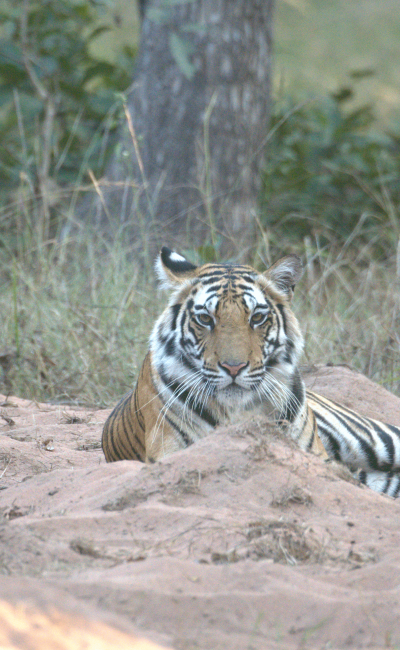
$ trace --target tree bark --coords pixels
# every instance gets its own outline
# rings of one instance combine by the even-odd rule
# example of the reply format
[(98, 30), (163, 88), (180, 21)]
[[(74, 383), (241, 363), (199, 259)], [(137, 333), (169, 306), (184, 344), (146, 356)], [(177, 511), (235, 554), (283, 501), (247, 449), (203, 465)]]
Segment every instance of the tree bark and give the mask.
[[(135, 179), (142, 188), (141, 201), (135, 203), (135, 209), (145, 210), (154, 220), (171, 232), (184, 234), (188, 229), (204, 238), (206, 233), (211, 235), (212, 244), (222, 230), (226, 237), (235, 239), (244, 227), (248, 235), (258, 199), (270, 105), (271, 41), (273, 0), (193, 0), (176, 4), (162, 0), (147, 3), (143, 21), (140, 48), (136, 63), (134, 83), (127, 102), (134, 131), (125, 145), (133, 156)], [(125, 202), (127, 208), (121, 219), (132, 219), (131, 207)], [(140, 154), (135, 153), (131, 140), (136, 137)], [(114, 173), (120, 178), (124, 173), (120, 167), (114, 165)], [(190, 55), (184, 50), (189, 42), (191, 50)], [(157, 19), (162, 10), (162, 21)]]

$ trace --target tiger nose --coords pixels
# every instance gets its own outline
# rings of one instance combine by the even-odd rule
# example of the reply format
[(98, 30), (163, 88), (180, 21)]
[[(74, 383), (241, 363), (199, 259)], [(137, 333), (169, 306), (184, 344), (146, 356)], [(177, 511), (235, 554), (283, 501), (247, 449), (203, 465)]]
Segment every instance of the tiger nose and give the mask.
[(221, 362), (220, 364), (223, 368), (227, 370), (230, 375), (234, 378), (238, 375), (241, 369), (247, 366), (247, 363), (243, 362), (238, 364), (231, 364), (227, 362)]

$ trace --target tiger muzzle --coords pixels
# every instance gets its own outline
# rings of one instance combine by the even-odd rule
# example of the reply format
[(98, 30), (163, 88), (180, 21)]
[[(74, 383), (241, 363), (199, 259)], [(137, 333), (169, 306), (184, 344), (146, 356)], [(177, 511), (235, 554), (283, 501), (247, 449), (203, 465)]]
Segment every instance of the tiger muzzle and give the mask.
[(242, 362), (238, 364), (233, 364), (223, 361), (225, 362), (219, 362), (219, 365), (226, 371), (234, 380), (236, 377), (243, 368), (247, 367), (248, 363)]

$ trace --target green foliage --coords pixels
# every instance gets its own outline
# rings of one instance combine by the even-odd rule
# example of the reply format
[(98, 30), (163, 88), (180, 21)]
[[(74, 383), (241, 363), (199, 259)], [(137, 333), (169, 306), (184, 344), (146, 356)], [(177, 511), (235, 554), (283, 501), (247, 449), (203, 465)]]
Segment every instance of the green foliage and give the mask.
[(0, 20), (2, 24), (0, 45), (0, 137), (2, 144), (2, 154), (0, 164), (0, 179), (2, 190), (8, 193), (17, 187), (22, 177), (34, 188), (50, 179), (59, 185), (74, 181), (90, 167), (97, 174), (101, 173), (109, 150), (107, 144), (118, 123), (116, 114), (121, 104), (116, 95), (130, 84), (133, 53), (126, 48), (115, 65), (97, 60), (92, 56), (90, 46), (92, 41), (107, 28), (100, 23), (104, 0), (21, 0), (17, 3), (7, 2), (1, 4)]
[(378, 236), (382, 242), (382, 234), (392, 243), (396, 242), (400, 233), (399, 215), (396, 211), (400, 202), (400, 135), (378, 132), (372, 108), (368, 105), (353, 109), (346, 108), (348, 102), (353, 96), (353, 88), (347, 87), (328, 97), (298, 105), (288, 100), (276, 106), (266, 149), (267, 159), (264, 178), (262, 223), (270, 229), (278, 240), (283, 236), (295, 242), (307, 236), (319, 237), (321, 242), (342, 245), (356, 233), (366, 242)]

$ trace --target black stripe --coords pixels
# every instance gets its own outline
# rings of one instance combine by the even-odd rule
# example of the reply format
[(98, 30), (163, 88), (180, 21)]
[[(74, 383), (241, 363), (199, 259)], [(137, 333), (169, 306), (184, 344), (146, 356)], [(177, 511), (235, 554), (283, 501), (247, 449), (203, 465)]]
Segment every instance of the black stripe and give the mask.
[[(373, 422), (366, 418), (357, 419), (359, 415), (346, 408), (346, 413), (342, 414), (322, 402), (318, 402), (334, 415), (337, 419), (354, 438), (358, 441), (372, 469), (383, 471), (385, 472), (391, 470), (393, 466), (394, 452), (393, 442), (387, 434), (377, 426), (375, 427)], [(371, 446), (374, 441), (368, 425), (378, 434), (385, 446), (388, 452), (391, 462), (382, 462), (378, 459), (377, 455)], [(371, 442), (367, 442), (361, 435), (354, 430), (354, 426), (358, 428), (368, 436)]]
[[(124, 438), (123, 440), (120, 432), (116, 441), (117, 445), (119, 443), (120, 448), (123, 450), (123, 454), (122, 458), (126, 459), (131, 457), (130, 449), (136, 459), (140, 458), (139, 457), (136, 451), (131, 442), (129, 434), (129, 429), (133, 434), (133, 432), (129, 423), (127, 409), (124, 409), (121, 414), (121, 418), (123, 430)], [(127, 447), (125, 443), (129, 444)]]
[(175, 355), (176, 349), (176, 347), (175, 340), (172, 335), (166, 342), (163, 347), (166, 355), (170, 357)]
[(388, 428), (400, 438), (400, 427), (397, 427), (397, 426), (385, 423), (385, 426)]
[[(320, 399), (318, 399), (319, 395), (312, 394), (311, 398), (335, 416), (340, 422), (344, 423), (347, 429), (346, 420), (347, 420), (365, 432), (373, 443), (372, 435), (368, 424), (372, 429), (372, 422), (368, 418), (364, 418), (353, 411), (334, 402), (329, 401), (327, 403)], [(345, 411), (345, 413), (340, 413), (340, 411)], [(348, 431), (353, 432), (351, 428)]]
[(391, 484), (391, 480), (393, 476), (392, 472), (390, 472), (387, 474), (385, 486), (382, 491), (383, 494), (387, 494), (389, 488)]
[(166, 420), (174, 430), (178, 432), (184, 442), (186, 446), (190, 446), (193, 442), (189, 437), (187, 433), (181, 429), (166, 415), (165, 418)]
[(283, 410), (279, 418), (290, 422), (294, 421), (301, 407), (303, 406), (305, 393), (304, 386), (300, 374), (297, 369), (292, 379), (292, 383), (290, 387), (291, 395), (286, 403), (284, 411)]
[[(313, 416), (313, 422), (312, 435), (311, 435), (307, 445), (307, 450), (311, 450), (313, 444), (316, 436), (317, 435), (317, 431), (318, 429), (315, 416)], [(310, 417), (310, 410), (311, 409), (307, 408), (307, 417), (306, 419), (303, 427), (301, 432), (302, 434), (304, 430), (309, 421)]]
[[(126, 414), (129, 427), (127, 427), (125, 433), (128, 432), (132, 434), (134, 439), (139, 446), (145, 451), (145, 447), (142, 441), (135, 432), (134, 424), (132, 420), (132, 416), (135, 416), (137, 421), (136, 412), (132, 412), (130, 403), (124, 411), (124, 414)], [(132, 449), (136, 456), (138, 456), (137, 450), (133, 446), (131, 439), (131, 437), (127, 435), (128, 441)]]
[(176, 304), (171, 307), (172, 316), (171, 329), (174, 330), (176, 329), (177, 318), (181, 307), (183, 305), (179, 304)]
[[(197, 371), (197, 369), (195, 365), (185, 356), (182, 354), (181, 353), (179, 360), (185, 367), (193, 371)], [(181, 347), (186, 347), (183, 345), (181, 345)]]
[[(334, 459), (338, 461), (342, 461), (340, 446), (336, 438), (332, 436), (331, 432), (329, 430), (330, 425), (325, 418), (318, 413), (314, 411), (318, 426), (318, 430), (326, 436), (328, 440), (329, 449), (327, 449), (327, 444), (323, 443), (329, 455), (333, 455)], [(350, 450), (347, 444), (347, 440), (345, 442), (350, 452)]]
[(394, 497), (398, 497), (400, 489), (400, 478), (399, 474), (396, 474), (394, 478), (396, 478), (397, 482), (397, 486), (394, 491), (394, 493), (390, 496)]
[[(129, 436), (129, 430), (134, 435), (132, 427), (132, 421), (129, 421), (128, 415), (130, 410), (129, 405), (125, 401), (125, 408), (120, 413), (120, 428), (122, 425), (122, 433), (125, 439), (122, 439), (121, 431), (116, 431), (117, 436), (113, 435), (114, 448), (118, 450), (119, 458), (124, 459), (132, 457), (133, 452), (134, 459), (141, 460), (141, 457), (133, 446)], [(137, 436), (133, 437), (137, 440)], [(128, 447), (126, 446), (126, 442), (128, 443)], [(129, 448), (132, 450), (130, 454)]]
[(276, 303), (276, 305), (281, 315), (283, 322), (283, 326), (285, 334), (286, 334), (287, 326), (286, 316), (284, 307), (282, 304), (278, 303)]
[(113, 429), (115, 421), (131, 397), (133, 391), (130, 391), (120, 400), (113, 410), (109, 416), (106, 421), (103, 429), (102, 440), (102, 445), (103, 451), (106, 456), (106, 451), (110, 453), (114, 460), (121, 458), (118, 448), (116, 447), (113, 433)]
[[(206, 293), (213, 293), (213, 292), (217, 293), (217, 291), (221, 288), (221, 284), (219, 283), (217, 284), (210, 284), (212, 285), (208, 287)], [(207, 284), (209, 283), (204, 283)]]
[(369, 419), (364, 417), (356, 413), (342, 404), (340, 404), (332, 399), (324, 398), (320, 395), (311, 391), (307, 391), (307, 394), (309, 394), (311, 399), (313, 399), (323, 406), (330, 408), (332, 412), (336, 412), (333, 407), (340, 409), (350, 415), (355, 415), (362, 420), (367, 420)]
[(292, 364), (292, 353), (294, 349), (294, 344), (292, 340), (291, 339), (287, 339), (285, 343), (285, 349), (284, 362)]
[[(347, 414), (342, 416), (334, 410), (327, 408), (345, 428), (349, 434), (359, 442), (361, 449), (365, 456), (371, 469), (387, 471), (391, 468), (387, 463), (380, 463), (376, 454), (372, 448), (370, 443), (368, 442), (349, 425), (350, 422), (357, 426), (371, 437), (371, 434), (366, 427), (355, 421)], [(332, 425), (331, 423), (331, 427), (334, 428)]]
[[(375, 420), (372, 420), (357, 413), (343, 405), (329, 399), (327, 405), (318, 394), (311, 391), (306, 392), (311, 396), (309, 397), (333, 413), (336, 413), (335, 409), (329, 404), (331, 404), (347, 414), (348, 414), (349, 418), (353, 418), (353, 422), (371, 436), (370, 431), (362, 428), (366, 423), (377, 433), (387, 448), (389, 456), (394, 458), (394, 447), (392, 455), (385, 442), (384, 437), (386, 436), (391, 437), (379, 426), (382, 424), (400, 437), (400, 428), (386, 423), (381, 423)], [(390, 440), (389, 446), (394, 444), (391, 438)], [(383, 433), (383, 437), (379, 434)]]
[(200, 270), (198, 277), (202, 279), (206, 277), (218, 276), (225, 275), (234, 278), (240, 277), (246, 279), (252, 277), (252, 269), (247, 266), (236, 264), (209, 264), (204, 267), (202, 271)]
[(208, 274), (204, 276), (200, 276), (202, 285), (214, 284), (219, 281), (221, 277), (225, 276), (227, 274), (223, 271), (219, 272), (213, 272), (212, 274)]
[(120, 451), (116, 443), (116, 438), (114, 435), (113, 425), (115, 421), (114, 417), (112, 421), (110, 419), (109, 425), (107, 431), (107, 441), (112, 450), (112, 456), (113, 460), (122, 460), (121, 456)]
[(375, 422), (370, 422), (379, 437), (383, 443), (386, 449), (389, 459), (388, 468), (393, 468), (395, 461), (395, 450), (393, 441), (390, 435), (375, 425)]
[(136, 386), (134, 397), (134, 405), (136, 418), (139, 425), (143, 432), (145, 432), (145, 428), (144, 419), (143, 415), (139, 406), (138, 394), (138, 390)]
[[(253, 296), (252, 288), (245, 284), (241, 284), (239, 281), (235, 286), (236, 289), (240, 289), (241, 290), (248, 295)], [(267, 306), (268, 305), (258, 303), (255, 308), (259, 307), (266, 308)], [(254, 281), (251, 283), (254, 284)]]
[(362, 484), (366, 484), (367, 473), (363, 470), (361, 470), (358, 474), (358, 476), (357, 476), (359, 480)]
[(177, 381), (173, 381), (171, 384), (169, 379), (163, 371), (164, 370), (159, 371), (160, 377), (163, 382), (176, 396), (179, 401), (183, 404), (188, 404), (192, 411), (193, 411), (202, 419), (212, 426), (214, 427), (219, 423), (207, 408), (194, 403), (194, 397), (189, 397), (190, 389), (182, 390), (182, 385)]
[(107, 462), (111, 462), (114, 459), (118, 458), (118, 453), (114, 446), (112, 439), (110, 436), (111, 414), (105, 424), (103, 429), (102, 440), (102, 448)]

